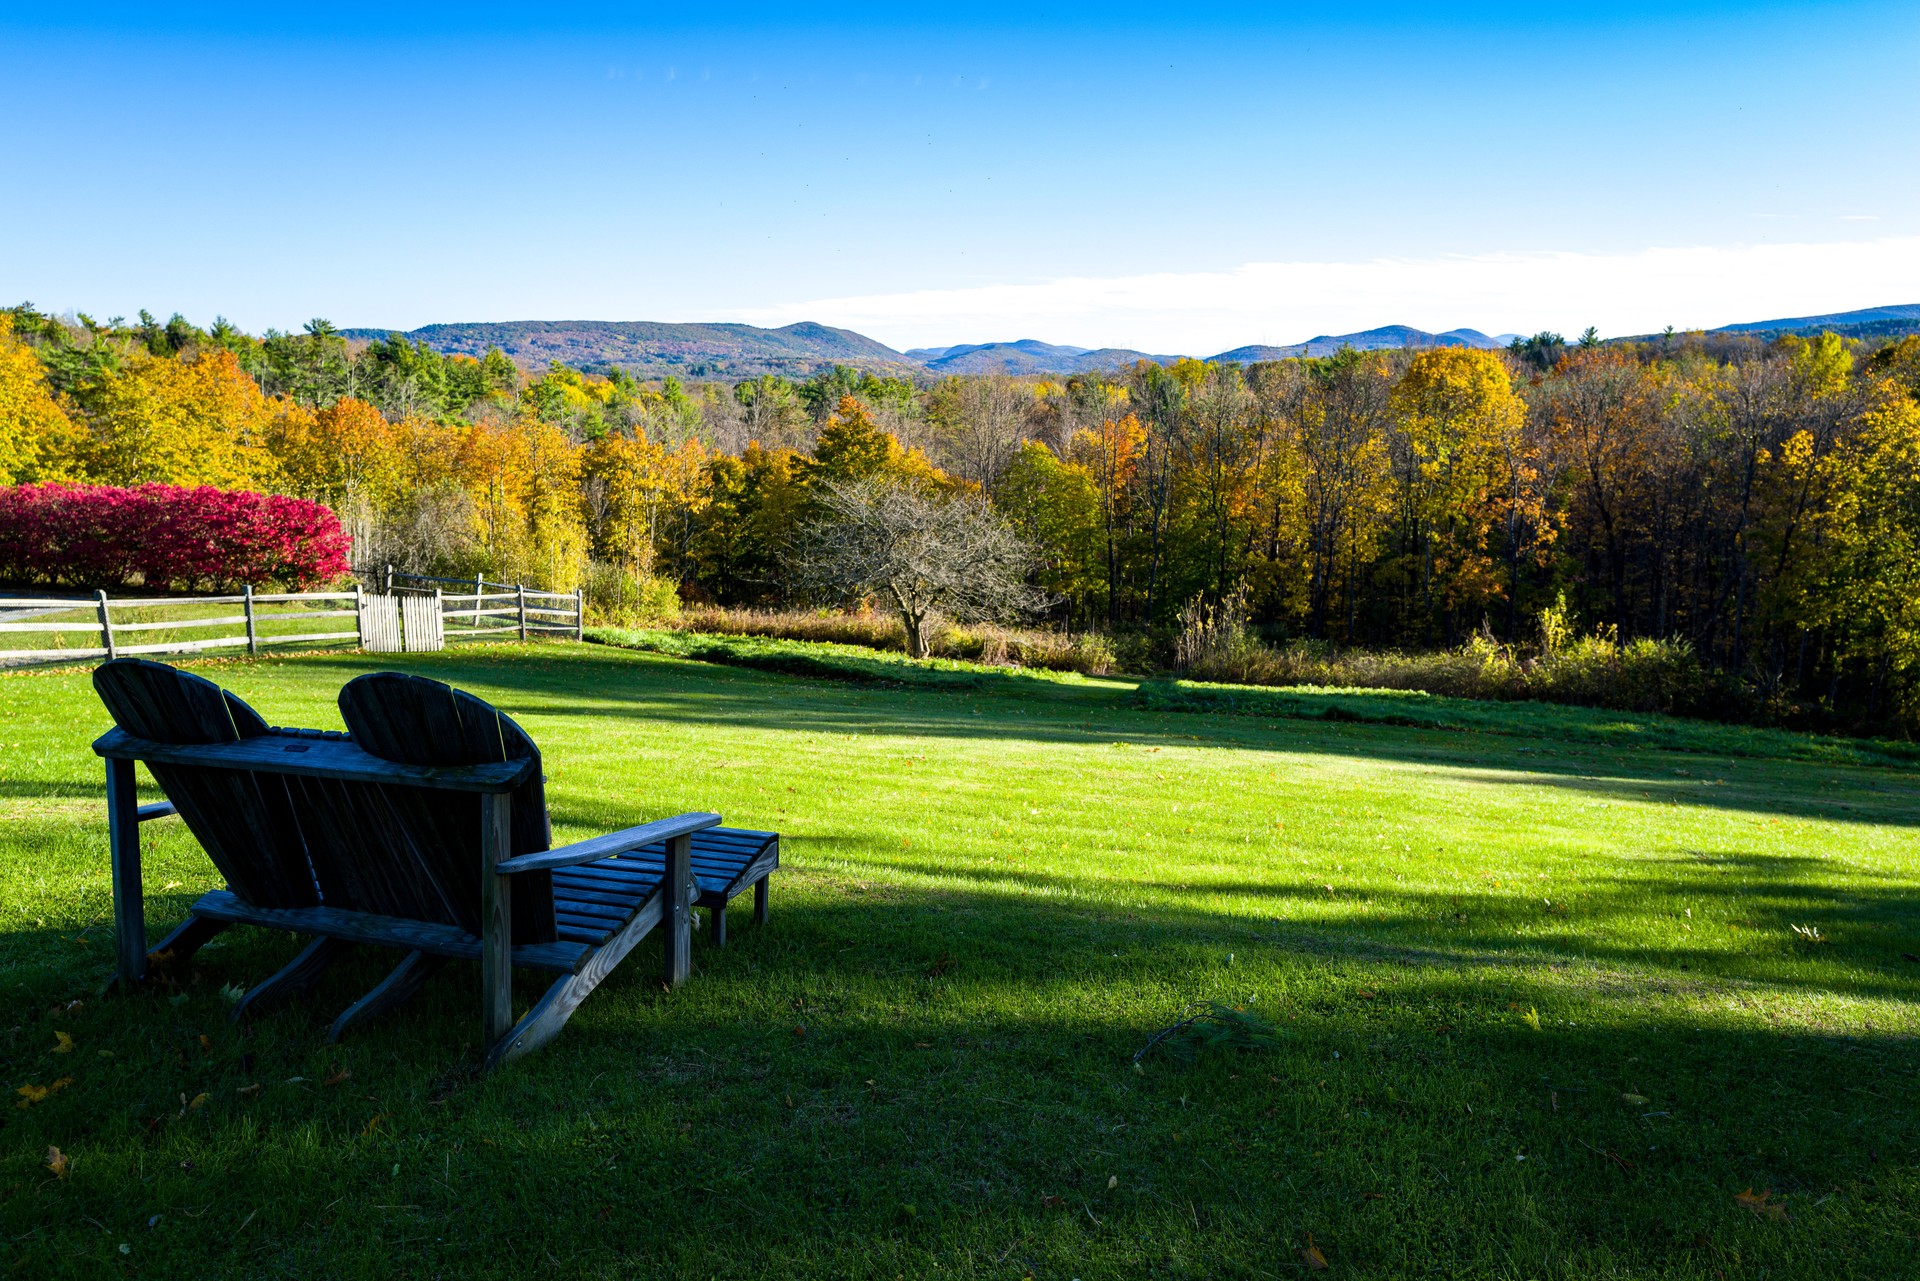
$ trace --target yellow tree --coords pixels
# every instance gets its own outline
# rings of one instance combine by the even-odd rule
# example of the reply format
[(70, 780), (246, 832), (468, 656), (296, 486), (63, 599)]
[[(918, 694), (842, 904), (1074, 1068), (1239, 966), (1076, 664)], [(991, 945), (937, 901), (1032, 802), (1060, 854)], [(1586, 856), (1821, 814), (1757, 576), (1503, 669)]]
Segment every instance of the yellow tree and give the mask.
[(580, 451), (562, 429), (549, 423), (520, 422), (513, 456), (525, 519), (525, 564), (528, 577), (561, 592), (573, 589), (584, 579), (587, 566), (587, 536), (582, 513), (580, 482), (581, 466)]
[(1568, 520), (1584, 544), (1597, 550), (1602, 558), (1614, 624), (1624, 636), (1631, 626), (1629, 567), (1639, 542), (1651, 536), (1655, 484), (1654, 457), (1659, 421), (1669, 392), (1661, 372), (1623, 349), (1602, 347), (1573, 351), (1560, 361), (1544, 394), (1547, 445), (1568, 485)]
[[(1813, 619), (1834, 637), (1836, 669), (1851, 668), (1866, 681), (1869, 719), (1884, 717), (1889, 702), (1898, 728), (1910, 733), (1920, 726), (1920, 406), (1905, 398), (1867, 413), (1859, 430), (1824, 459), (1820, 467), (1831, 475), (1827, 489), (1831, 496), (1820, 521), (1824, 544), (1821, 571), (1810, 593)], [(1873, 693), (1885, 685), (1890, 698), (1876, 700)]]
[(582, 485), (594, 553), (603, 560), (639, 575), (653, 574), (660, 543), (667, 540), (678, 555), (684, 555), (688, 520), (695, 514), (705, 487), (707, 455), (699, 441), (686, 441), (675, 451), (652, 442), (637, 428), (632, 434), (608, 433), (582, 454)]
[(373, 406), (357, 399), (344, 398), (317, 413), (287, 404), (269, 434), (270, 447), (277, 460), (284, 488), (295, 494), (324, 502), (338, 510), (361, 503), (377, 509), (384, 507), (405, 493), (411, 468), (404, 435)]
[(782, 563), (805, 511), (805, 491), (795, 477), (801, 457), (788, 448), (766, 448), (752, 441), (738, 457), (717, 453), (708, 460), (701, 481), (704, 503), (700, 527), (691, 547), (697, 571), (723, 601), (764, 601), (780, 599), (786, 591)]
[(1450, 634), (1462, 612), (1482, 608), (1502, 595), (1501, 551), (1524, 507), (1537, 505), (1522, 437), (1526, 411), (1499, 353), (1459, 348), (1439, 348), (1415, 356), (1389, 399), (1400, 428), (1403, 544), (1407, 586), (1419, 590), (1426, 619), (1443, 614)]
[(594, 555), (637, 575), (651, 574), (655, 560), (660, 511), (668, 489), (665, 451), (638, 431), (632, 435), (611, 432), (590, 446), (582, 456), (583, 488)]
[(1388, 441), (1390, 377), (1383, 358), (1346, 349), (1330, 357), (1280, 365), (1262, 380), (1262, 394), (1277, 402), (1280, 442), (1272, 452), (1263, 486), (1270, 509), (1269, 560), (1282, 562), (1288, 533), (1296, 540), (1298, 566), (1290, 583), (1293, 602), (1313, 637), (1328, 635), (1337, 612), (1345, 616), (1342, 630), (1350, 636), (1355, 624), (1361, 571), (1375, 559), (1381, 528), (1392, 507)]
[(1214, 600), (1222, 599), (1231, 591), (1255, 539), (1255, 509), (1267, 442), (1266, 422), (1238, 367), (1182, 362), (1198, 368), (1200, 376), (1190, 389), (1185, 410), (1173, 439), (1182, 552), (1189, 563), (1190, 581), (1204, 586)]
[(1119, 418), (1106, 417), (1096, 429), (1077, 431), (1068, 446), (1068, 458), (1089, 473), (1098, 498), (1106, 580), (1106, 600), (1110, 624), (1118, 619), (1123, 546), (1130, 527), (1132, 496), (1147, 433), (1135, 415), (1129, 414)]
[(471, 495), (479, 557), (476, 569), (504, 578), (541, 584), (563, 592), (579, 585), (586, 571), (587, 535), (581, 506), (580, 453), (559, 426), (525, 418), (503, 426), (476, 426), (463, 433), (456, 465), (458, 479)]
[(65, 479), (76, 438), (74, 426), (47, 386), (44, 368), (33, 350), (13, 337), (13, 315), (0, 311), (0, 485)]
[(948, 481), (919, 449), (905, 450), (895, 436), (878, 426), (865, 405), (853, 395), (844, 395), (821, 429), (810, 459), (805, 460), (800, 479), (810, 484), (819, 481), (855, 481), (885, 476), (910, 483), (940, 484)]
[(90, 479), (124, 485), (155, 481), (186, 486), (209, 485), (231, 489), (268, 489), (277, 481), (278, 465), (267, 444), (277, 415), (276, 409), (230, 351), (216, 348), (182, 359), (146, 357), (102, 376), (80, 392), (90, 412), (91, 438), (81, 443), (80, 458)]
[(1089, 612), (1099, 592), (1100, 497), (1092, 475), (1082, 464), (1061, 461), (1045, 443), (1028, 440), (1004, 469), (993, 493), (993, 506), (1006, 516), (1016, 531), (1037, 550), (1040, 585)]

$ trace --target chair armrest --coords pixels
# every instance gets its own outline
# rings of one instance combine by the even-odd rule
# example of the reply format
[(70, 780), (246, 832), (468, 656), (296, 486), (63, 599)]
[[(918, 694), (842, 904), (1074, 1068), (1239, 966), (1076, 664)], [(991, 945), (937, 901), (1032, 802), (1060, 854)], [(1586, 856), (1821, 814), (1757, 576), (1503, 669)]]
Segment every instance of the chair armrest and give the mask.
[(144, 822), (176, 815), (177, 810), (173, 802), (169, 800), (139, 806), (136, 812), (136, 816), (139, 822)]
[(547, 851), (518, 856), (499, 861), (494, 868), (495, 873), (503, 875), (568, 867), (634, 851), (646, 846), (720, 825), (721, 816), (714, 813), (690, 813), (641, 825)]

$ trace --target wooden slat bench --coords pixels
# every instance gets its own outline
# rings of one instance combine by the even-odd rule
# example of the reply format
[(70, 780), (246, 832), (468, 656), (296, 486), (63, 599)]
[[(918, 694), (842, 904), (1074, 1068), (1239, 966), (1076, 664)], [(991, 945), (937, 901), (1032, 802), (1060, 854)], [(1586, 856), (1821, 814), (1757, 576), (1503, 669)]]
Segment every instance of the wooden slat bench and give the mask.
[[(231, 923), (261, 925), (316, 937), (286, 968), (248, 992), (233, 1011), (236, 1018), (308, 990), (344, 952), (361, 943), (397, 948), (407, 954), (385, 979), (335, 1020), (329, 1035), (400, 1004), (450, 959), (479, 961), (488, 1068), (551, 1040), (586, 995), (655, 927), (664, 925), (666, 982), (673, 987), (688, 977), (692, 908), (712, 908), (716, 942), (725, 942), (725, 903), (751, 884), (759, 920), (766, 917), (767, 877), (779, 866), (778, 834), (720, 828), (719, 814), (690, 813), (551, 849), (538, 750), (517, 724), (477, 698), (421, 678), (385, 673), (359, 678), (340, 693), (349, 733), (271, 728), (242, 701), (207, 681), (156, 663), (127, 659), (97, 668), (94, 683), (118, 724), (93, 745), (106, 761), (119, 977), (132, 986), (163, 956), (178, 964)], [(188, 920), (148, 953), (140, 878), (139, 824), (176, 813), (185, 821), (229, 882), (195, 902)], [(514, 966), (562, 975), (517, 1023), (512, 1019), (510, 974)], [(161, 804), (135, 805), (133, 762), (145, 761), (169, 798)]]
[[(717, 827), (694, 833), (689, 855), (697, 887), (696, 906), (710, 911), (711, 942), (722, 947), (727, 941), (726, 909), (731, 899), (752, 887), (756, 923), (765, 923), (768, 912), (768, 878), (779, 866), (779, 838), (777, 833)], [(571, 899), (592, 902), (594, 894), (615, 893), (660, 876), (667, 852), (664, 843), (657, 843), (621, 856), (616, 862), (554, 873), (556, 900), (564, 893)]]

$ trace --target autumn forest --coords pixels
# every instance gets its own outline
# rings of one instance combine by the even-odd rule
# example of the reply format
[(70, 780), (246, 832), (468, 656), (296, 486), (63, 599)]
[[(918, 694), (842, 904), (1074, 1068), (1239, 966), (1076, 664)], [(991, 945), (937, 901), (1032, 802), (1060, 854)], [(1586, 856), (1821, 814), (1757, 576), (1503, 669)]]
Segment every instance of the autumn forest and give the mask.
[(867, 479), (983, 496), (1031, 545), (1051, 624), (1077, 632), (1165, 635), (1195, 603), (1237, 602), (1266, 642), (1416, 651), (1541, 644), (1542, 619), (1620, 644), (1659, 643), (1733, 680), (1789, 722), (1911, 732), (1920, 706), (1920, 342), (1678, 335), (1637, 343), (1567, 342), (1547, 333), (1497, 352), (1445, 347), (1237, 365), (1185, 361), (1061, 379), (967, 376), (931, 381), (837, 366), (805, 381), (639, 382), (618, 371), (524, 370), (502, 355), (448, 356), (398, 338), (351, 344), (324, 322), (262, 337), (145, 316), (131, 324), (44, 315), (25, 305), (0, 313), (0, 482), (166, 483), (279, 492), (329, 504), (355, 537), (355, 563), (534, 582), (623, 600), (671, 585), (683, 599), (757, 608), (836, 603), (795, 600), (785, 561), (825, 482)]

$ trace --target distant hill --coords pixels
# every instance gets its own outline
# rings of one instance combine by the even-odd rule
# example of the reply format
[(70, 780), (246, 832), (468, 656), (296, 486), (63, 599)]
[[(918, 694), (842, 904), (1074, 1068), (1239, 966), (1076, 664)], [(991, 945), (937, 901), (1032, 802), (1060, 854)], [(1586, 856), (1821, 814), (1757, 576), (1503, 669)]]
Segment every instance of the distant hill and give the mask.
[(1791, 334), (1809, 336), (1823, 332), (1832, 332), (1843, 337), (1866, 339), (1899, 337), (1920, 332), (1920, 304), (1882, 306), (1838, 313), (1731, 324), (1708, 332), (1719, 334), (1743, 334), (1758, 337), (1777, 337)]
[(912, 349), (905, 355), (920, 360), (928, 370), (941, 375), (997, 373), (1026, 375), (1049, 373), (1068, 374), (1117, 370), (1142, 359), (1168, 364), (1179, 357), (1112, 348), (1093, 349), (1050, 344), (1031, 339), (1008, 342), (957, 345), (952, 347)]
[(1504, 344), (1476, 330), (1463, 328), (1434, 334), (1404, 325), (1390, 325), (1364, 331), (1334, 336), (1323, 335), (1288, 346), (1250, 345), (1219, 354), (1209, 359), (1225, 362), (1251, 363), (1305, 356), (1320, 357), (1332, 355), (1345, 346), (1361, 350), (1399, 349), (1409, 347), (1457, 346), (1484, 349), (1498, 348)]
[[(1920, 304), (1882, 306), (1843, 312), (1735, 323), (1704, 331), (1709, 334), (1767, 339), (1790, 335), (1811, 336), (1824, 332), (1832, 332), (1842, 337), (1871, 340), (1894, 338), (1920, 333)], [(1611, 339), (1610, 342), (1652, 342), (1664, 337), (1659, 334), (1640, 334)]]
[(1792, 333), (1807, 330), (1837, 330), (1862, 325), (1892, 324), (1910, 327), (1920, 325), (1920, 304), (1875, 307), (1846, 312), (1793, 318), (1731, 324), (1709, 331), (1716, 333)]
[[(597, 373), (616, 367), (640, 377), (749, 377), (773, 373), (802, 379), (836, 364), (906, 372), (919, 363), (861, 334), (806, 321), (770, 330), (745, 324), (581, 321), (524, 321), (516, 322), (431, 324), (403, 335), (443, 353), (479, 356), (495, 346), (525, 368), (543, 368), (552, 360)], [(389, 330), (351, 329), (342, 331), (351, 340), (385, 337)]]

